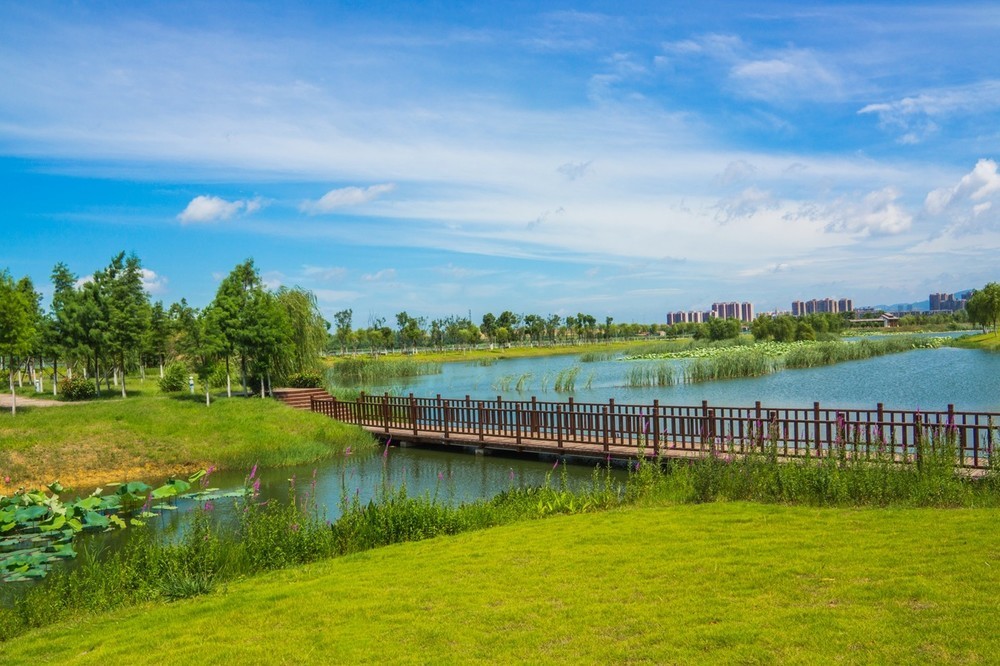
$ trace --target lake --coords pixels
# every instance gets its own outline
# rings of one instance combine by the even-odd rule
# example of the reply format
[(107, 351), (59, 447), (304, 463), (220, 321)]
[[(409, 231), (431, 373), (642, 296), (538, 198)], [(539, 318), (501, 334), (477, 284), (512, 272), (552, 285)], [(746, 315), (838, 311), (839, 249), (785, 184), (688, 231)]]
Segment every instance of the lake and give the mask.
[[(577, 402), (605, 402), (613, 397), (617, 403), (650, 404), (655, 398), (665, 405), (696, 405), (705, 400), (714, 405), (749, 406), (760, 400), (765, 406), (782, 407), (808, 406), (817, 401), (826, 406), (849, 408), (872, 407), (881, 401), (887, 408), (941, 410), (953, 403), (957, 410), (1000, 412), (1000, 354), (977, 350), (944, 347), (918, 350), (818, 368), (785, 370), (761, 377), (651, 388), (633, 388), (626, 386), (630, 363), (673, 364), (676, 376), (687, 360), (643, 361), (606, 360), (584, 363), (575, 355), (496, 360), (491, 366), (475, 362), (444, 363), (440, 374), (420, 376), (368, 388), (369, 393), (414, 394), (419, 397), (463, 398), (466, 394), (479, 401), (492, 398), (562, 400), (572, 396)], [(575, 366), (580, 368), (573, 392), (555, 392), (554, 385), (559, 372)]]

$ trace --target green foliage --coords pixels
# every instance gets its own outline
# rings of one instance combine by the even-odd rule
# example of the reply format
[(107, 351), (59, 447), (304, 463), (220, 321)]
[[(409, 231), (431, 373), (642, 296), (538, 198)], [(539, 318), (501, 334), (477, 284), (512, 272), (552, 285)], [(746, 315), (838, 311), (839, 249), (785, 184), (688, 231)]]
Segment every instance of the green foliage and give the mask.
[(159, 381), (160, 390), (164, 392), (175, 392), (187, 390), (189, 381), (189, 372), (183, 363), (176, 362), (168, 365), (164, 370), (164, 375)]
[(1000, 322), (1000, 284), (991, 281), (980, 290), (973, 292), (966, 303), (966, 309), (971, 322), (980, 324), (984, 327), (992, 327), (996, 333)]
[(62, 381), (59, 389), (62, 396), (68, 400), (75, 401), (93, 399), (96, 394), (96, 388), (90, 381), (79, 376), (76, 376), (71, 379), (67, 378)]
[(288, 387), (295, 388), (323, 388), (323, 380), (321, 374), (314, 372), (292, 373), (286, 380), (285, 383)]

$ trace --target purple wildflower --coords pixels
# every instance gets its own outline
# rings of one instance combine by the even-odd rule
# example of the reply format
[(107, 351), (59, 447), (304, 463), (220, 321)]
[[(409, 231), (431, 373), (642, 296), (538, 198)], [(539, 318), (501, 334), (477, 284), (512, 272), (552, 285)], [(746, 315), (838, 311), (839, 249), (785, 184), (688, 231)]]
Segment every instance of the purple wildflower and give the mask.
[(203, 510), (209, 512), (213, 511), (214, 509), (214, 504), (211, 500), (207, 500), (204, 504), (203, 506)]
[(252, 496), (255, 498), (259, 496), (260, 492), (260, 486), (261, 482), (259, 478), (254, 480), (252, 487)]
[(444, 475), (443, 472), (439, 471), (438, 474), (438, 480), (441, 481), (444, 479)]
[(553, 470), (557, 469), (557, 468), (559, 464), (559, 459), (557, 458), (554, 463), (553, 466)]
[(344, 452), (345, 457), (351, 455), (352, 451), (352, 450), (351, 446), (347, 446)]
[(509, 478), (511, 482), (513, 482), (515, 478), (515, 474), (513, 468), (510, 468), (509, 474)]
[(252, 481), (256, 476), (256, 475), (258, 468), (257, 463), (255, 463), (252, 468), (250, 474), (249, 479)]

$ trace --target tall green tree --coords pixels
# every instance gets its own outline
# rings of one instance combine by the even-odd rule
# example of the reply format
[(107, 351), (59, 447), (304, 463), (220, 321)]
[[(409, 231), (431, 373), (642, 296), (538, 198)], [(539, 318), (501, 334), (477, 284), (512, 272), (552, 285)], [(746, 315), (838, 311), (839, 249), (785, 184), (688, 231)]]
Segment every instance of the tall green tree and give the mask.
[(302, 373), (316, 370), (319, 366), (319, 360), (328, 336), (329, 325), (320, 312), (315, 295), (311, 292), (298, 287), (292, 288), (281, 287), (276, 294), (278, 304), (283, 308), (287, 322), (289, 344), (285, 358), (284, 371)]
[(263, 285), (252, 258), (236, 266), (230, 274), (221, 282), (211, 307), (218, 311), (220, 331), (226, 344), (225, 366), (226, 370), (227, 396), (231, 396), (231, 383), (230, 358), (238, 355), (240, 362), (241, 378), (244, 394), (247, 394), (247, 374), (252, 342), (249, 331), (254, 315), (252, 306), (259, 293), (263, 291)]
[(163, 305), (162, 301), (158, 301), (151, 306), (149, 324), (143, 344), (144, 352), (155, 358), (158, 364), (160, 378), (163, 378), (166, 357), (169, 352), (172, 332), (171, 322), (167, 312)]
[(0, 355), (7, 363), (9, 385), (12, 397), (11, 413), (16, 415), (16, 391), (14, 385), (14, 369), (18, 364), (18, 359), (29, 352), (36, 333), (33, 323), (33, 309), (35, 305), (27, 295), (15, 283), (8, 272), (5, 270), (0, 273)]
[(996, 333), (1000, 322), (1000, 284), (991, 281), (980, 290), (975, 291), (969, 298), (966, 305), (966, 310), (971, 322), (980, 324), (985, 328), (992, 328)]
[(226, 350), (226, 342), (220, 327), (220, 313), (210, 307), (199, 312), (193, 309), (185, 310), (180, 320), (178, 347), (204, 388), (206, 406), (211, 405), (211, 378), (215, 370), (219, 356)]
[(353, 312), (350, 308), (336, 312), (334, 315), (334, 319), (336, 327), (336, 339), (341, 348), (341, 352), (346, 352), (352, 340), (352, 320)]
[(127, 373), (126, 356), (140, 349), (143, 340), (149, 328), (150, 312), (149, 300), (142, 283), (142, 270), (141, 263), (136, 255), (132, 254), (126, 258), (123, 251), (114, 257), (104, 273), (105, 279), (103, 283), (106, 293), (105, 301), (108, 327), (106, 336), (108, 348), (114, 359), (121, 377), (121, 396), (127, 397), (125, 377)]

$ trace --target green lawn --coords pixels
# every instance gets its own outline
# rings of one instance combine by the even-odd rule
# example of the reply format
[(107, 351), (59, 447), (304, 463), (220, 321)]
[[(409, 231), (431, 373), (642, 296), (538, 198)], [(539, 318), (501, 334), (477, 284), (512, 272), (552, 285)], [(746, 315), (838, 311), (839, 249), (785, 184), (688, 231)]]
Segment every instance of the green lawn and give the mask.
[(557, 517), (451, 537), (394, 546), (253, 578), (204, 597), (89, 616), (36, 631), (0, 645), (0, 663), (104, 664), (145, 658), (160, 663), (626, 663), (888, 663), (997, 663), (1000, 647), (998, 605), (1000, 577), (1000, 512), (993, 510), (887, 509), (824, 509), (736, 503), (716, 503)]
[(996, 332), (987, 332), (969, 336), (964, 336), (955, 341), (956, 346), (985, 349), (992, 351), (1000, 351), (1000, 333)]
[(166, 396), (156, 393), (56, 407), (24, 407), (14, 416), (0, 411), (0, 492), (22, 485), (33, 486), (59, 479), (65, 484), (84, 486), (138, 478), (147, 480), (171, 473), (187, 474), (209, 465), (225, 468), (248, 468), (255, 463), (268, 467), (310, 462), (327, 457), (351, 444), (355, 449), (372, 445), (373, 439), (358, 428), (341, 424), (321, 415), (295, 410), (272, 400), (236, 398), (216, 400), (207, 408), (200, 396)]

